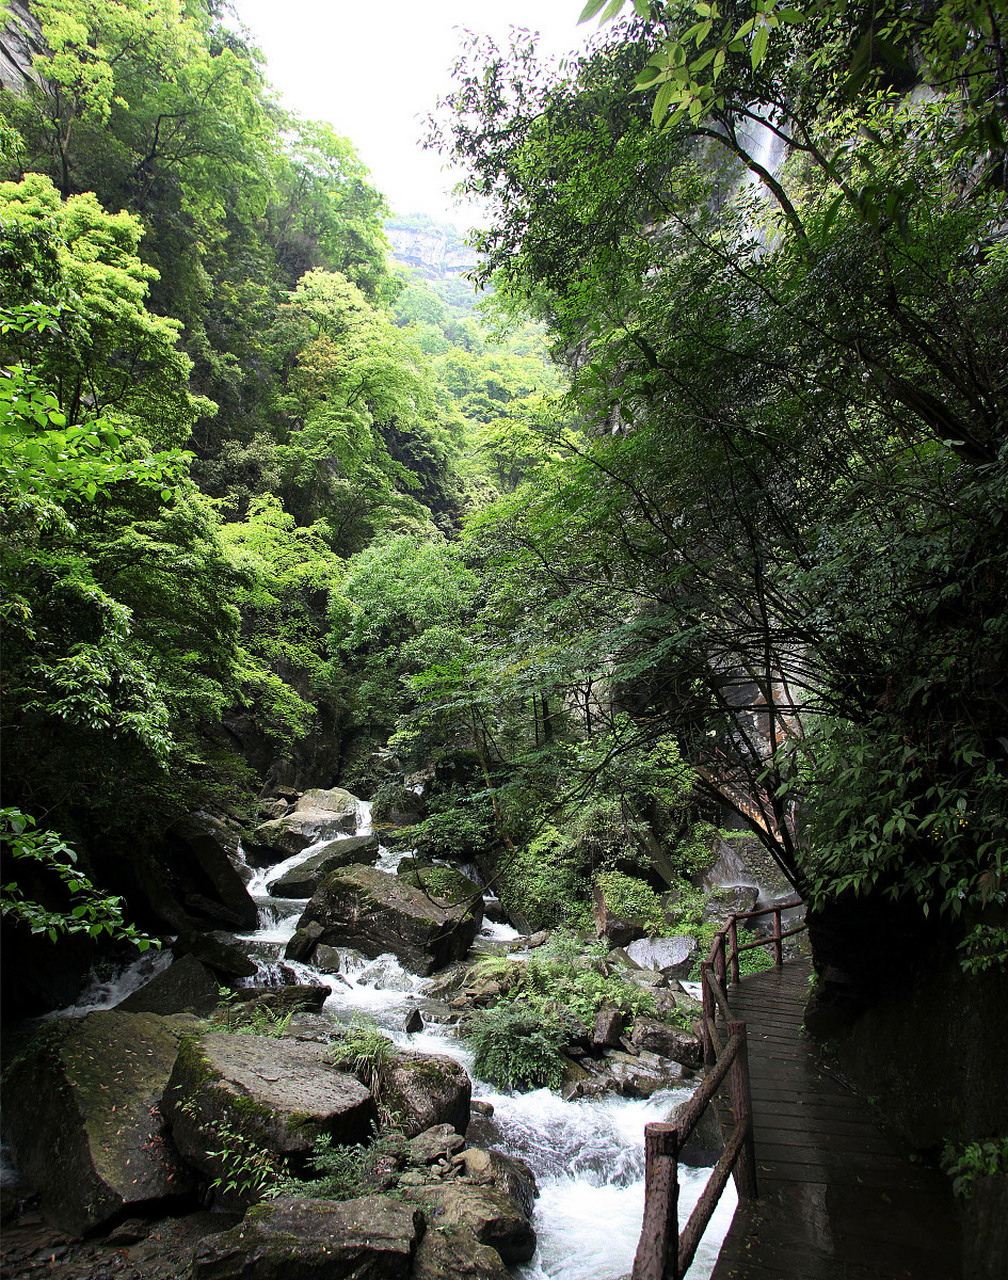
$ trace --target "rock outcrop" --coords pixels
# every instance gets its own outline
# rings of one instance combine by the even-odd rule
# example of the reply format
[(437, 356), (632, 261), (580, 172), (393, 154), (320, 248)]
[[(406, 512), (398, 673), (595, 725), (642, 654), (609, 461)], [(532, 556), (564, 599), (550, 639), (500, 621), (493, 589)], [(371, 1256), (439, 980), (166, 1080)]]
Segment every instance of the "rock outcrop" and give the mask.
[(4, 1078), (4, 1123), (23, 1182), (40, 1193), (43, 1214), (62, 1230), (72, 1235), (88, 1234), (128, 1210), (194, 1192), (195, 1179), (177, 1157), (158, 1108), (175, 1064), (181, 1036), (198, 1024), (191, 1018), (106, 1010), (82, 1018), (50, 1021), (9, 1068)]
[(334, 1067), (327, 1046), (283, 1038), (212, 1032), (184, 1043), (175, 1064), (161, 1103), (177, 1148), (190, 1163), (215, 1178), (227, 1171), (220, 1153), (222, 1134), (235, 1133), (280, 1156), (306, 1154), (319, 1134), (326, 1134), (339, 1144), (366, 1141), (377, 1113), (371, 1093), (353, 1076)]
[(214, 1011), (221, 998), (217, 978), (202, 962), (190, 954), (175, 960), (143, 986), (134, 991), (116, 1006), (116, 1011), (133, 1013), (148, 1012), (166, 1016), (186, 1012), (205, 1017)]
[(470, 1119), (471, 1082), (464, 1068), (454, 1059), (441, 1055), (403, 1053), (398, 1054), (380, 1068), (379, 1091), (383, 1102), (398, 1118), (400, 1126), (407, 1137), (413, 1137), (435, 1126), (447, 1124), (460, 1133), (465, 1133)]
[(298, 922), (298, 930), (288, 947), (287, 958), (294, 958), (291, 946), (303, 957), (306, 927), (316, 923), (323, 931), (314, 939), (327, 945), (351, 947), (373, 958), (391, 951), (410, 970), (425, 976), (466, 954), (481, 924), (481, 906), (454, 905), (446, 900), (436, 898), (409, 884), (405, 879), (361, 864), (332, 872), (318, 888)]

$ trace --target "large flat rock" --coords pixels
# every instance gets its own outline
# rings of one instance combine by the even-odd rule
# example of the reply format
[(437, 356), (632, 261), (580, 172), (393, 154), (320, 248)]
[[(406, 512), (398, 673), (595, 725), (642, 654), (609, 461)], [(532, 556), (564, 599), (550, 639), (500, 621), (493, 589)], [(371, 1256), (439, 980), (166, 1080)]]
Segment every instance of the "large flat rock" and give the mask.
[(212, 1031), (186, 1042), (180, 1051), (162, 1100), (162, 1109), (170, 1124), (175, 1144), (188, 1161), (215, 1178), (225, 1172), (219, 1152), (222, 1132), (229, 1131), (282, 1156), (307, 1153), (318, 1134), (328, 1134), (335, 1142), (349, 1144), (367, 1140), (377, 1113), (370, 1092), (353, 1076), (333, 1066), (327, 1045), (290, 1039)]
[(198, 1025), (193, 1018), (107, 1010), (46, 1024), (4, 1076), (4, 1123), (23, 1182), (40, 1193), (44, 1215), (66, 1233), (79, 1236), (97, 1229), (121, 1213), (195, 1191), (195, 1178), (177, 1157), (158, 1107), (175, 1064), (181, 1037)]
[(425, 976), (466, 954), (482, 922), (481, 905), (456, 904), (430, 895), (404, 878), (361, 864), (334, 871), (320, 884), (299, 921), (298, 931), (315, 922), (323, 929), (316, 941), (331, 946), (351, 947), (373, 958), (390, 951), (411, 971)]
[(319, 840), (334, 838), (341, 834), (353, 833), (357, 828), (359, 799), (340, 787), (326, 790), (318, 789), (309, 790), (301, 796), (293, 813), (259, 824), (243, 843), (249, 861), (257, 865), (269, 865), (301, 852)]
[(382, 1194), (339, 1202), (319, 1199), (279, 1200), (256, 1206), (236, 1228), (205, 1240), (194, 1253), (192, 1280), (408, 1280), (416, 1247), (424, 1231), (424, 1215), (418, 1207)]

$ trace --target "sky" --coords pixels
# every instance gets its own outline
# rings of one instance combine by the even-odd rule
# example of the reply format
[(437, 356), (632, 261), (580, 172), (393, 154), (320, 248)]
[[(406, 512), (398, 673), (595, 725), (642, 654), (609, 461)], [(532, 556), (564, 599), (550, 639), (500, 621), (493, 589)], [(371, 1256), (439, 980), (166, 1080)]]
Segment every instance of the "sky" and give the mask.
[(464, 229), (479, 218), (473, 207), (455, 207), (449, 192), (454, 180), (437, 154), (420, 148), (421, 122), (450, 84), (448, 70), (460, 48), (459, 26), (492, 35), (501, 45), (512, 25), (541, 32), (541, 50), (559, 57), (582, 44), (596, 28), (595, 22), (576, 25), (584, 0), (381, 0), (377, 3), (345, 0), (231, 0), (236, 11), (265, 55), (268, 75), (285, 105), (308, 118), (328, 121), (337, 132), (349, 138), (371, 172), (372, 183), (385, 194), (395, 214), (425, 213)]

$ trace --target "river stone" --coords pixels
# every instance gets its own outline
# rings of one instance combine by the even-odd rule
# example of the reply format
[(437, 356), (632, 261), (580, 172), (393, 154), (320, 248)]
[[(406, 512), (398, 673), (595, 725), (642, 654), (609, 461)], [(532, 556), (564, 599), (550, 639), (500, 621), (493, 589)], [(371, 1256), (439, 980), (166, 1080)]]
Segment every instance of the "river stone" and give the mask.
[(294, 855), (320, 840), (333, 838), (342, 833), (352, 834), (356, 830), (359, 800), (341, 787), (327, 790), (315, 789), (305, 792), (298, 801), (294, 812), (283, 817), (260, 823), (244, 841), (247, 857), (257, 865), (268, 865)]
[(16, 1165), (26, 1185), (40, 1192), (43, 1215), (71, 1236), (91, 1232), (130, 1209), (190, 1193), (196, 1188), (192, 1172), (181, 1163), (166, 1133), (158, 1106), (174, 1065), (181, 1036), (199, 1024), (185, 1015), (167, 1018), (150, 1013), (124, 1013), (117, 1009), (47, 1023), (9, 1068), (4, 1077), (4, 1122)]
[(271, 896), (285, 898), (311, 898), (323, 878), (340, 867), (360, 863), (373, 865), (378, 856), (379, 848), (378, 836), (373, 835), (353, 836), (329, 841), (314, 854), (279, 878), (268, 885), (268, 891)]
[(424, 1207), (429, 1227), (437, 1229), (467, 1227), (473, 1231), (479, 1242), (496, 1250), (505, 1264), (510, 1265), (527, 1262), (535, 1251), (536, 1235), (526, 1215), (511, 1197), (490, 1186), (479, 1186), (463, 1183), (416, 1187), (408, 1193)]
[(626, 1019), (624, 1015), (617, 1007), (607, 1006), (597, 1010), (594, 1022), (594, 1027), (592, 1039), (593, 1044), (598, 1047), (617, 1047), (625, 1031)]
[(323, 934), (322, 924), (311, 921), (306, 924), (298, 927), (287, 944), (284, 952), (285, 958), (301, 963), (309, 963), (316, 947)]
[(333, 1067), (327, 1046), (293, 1039), (212, 1032), (182, 1045), (161, 1104), (171, 1125), (175, 1144), (188, 1161), (215, 1178), (224, 1172), (223, 1162), (209, 1153), (219, 1147), (223, 1128), (234, 1130), (271, 1151), (284, 1155), (307, 1153), (318, 1134), (329, 1134), (336, 1143), (349, 1144), (366, 1141), (377, 1113), (370, 1092), (356, 1078)]
[(450, 1124), (438, 1124), (420, 1133), (409, 1142), (409, 1152), (408, 1159), (410, 1164), (421, 1166), (433, 1164), (441, 1158), (455, 1155), (466, 1144), (464, 1139)]
[(517, 1157), (509, 1156), (497, 1150), (484, 1150), (477, 1147), (470, 1147), (463, 1152), (460, 1157), (466, 1178), (478, 1185), (490, 1185), (500, 1192), (507, 1195), (519, 1205), (527, 1217), (531, 1218), (535, 1201), (539, 1193), (534, 1173), (526, 1162)]
[(410, 1280), (511, 1280), (511, 1274), (505, 1266), (496, 1250), (480, 1243), (472, 1229), (467, 1225), (427, 1231), (418, 1245)]
[(407, 1137), (413, 1138), (436, 1125), (448, 1125), (463, 1135), (468, 1127), (470, 1116), (471, 1082), (464, 1068), (454, 1059), (441, 1055), (400, 1053), (379, 1067), (379, 1091), (382, 1101), (398, 1118), (398, 1124)]
[(311, 963), (314, 967), (323, 973), (336, 974), (340, 972), (342, 958), (337, 948), (324, 944), (318, 944), (313, 951)]
[(630, 943), (626, 948), (629, 958), (642, 969), (662, 970), (672, 967), (677, 968), (691, 959), (695, 948), (695, 940), (686, 934), (666, 937), (640, 938)]
[(194, 1280), (408, 1280), (416, 1246), (424, 1230), (424, 1214), (416, 1207), (383, 1194), (339, 1202), (321, 1199), (283, 1199), (261, 1204), (250, 1210), (240, 1224), (229, 1231), (207, 1238), (195, 1251), (191, 1275)]
[(217, 1007), (221, 999), (218, 981), (206, 966), (193, 955), (185, 955), (172, 963), (144, 985), (129, 995), (116, 1006), (117, 1011), (133, 1013), (147, 1012), (164, 1015), (187, 1012), (206, 1017)]
[(332, 872), (318, 888), (298, 922), (299, 931), (313, 921), (322, 925), (323, 932), (319, 940), (329, 945), (351, 947), (374, 959), (390, 951), (411, 971), (425, 976), (466, 954), (480, 926), (482, 915), (481, 904), (471, 908), (434, 901), (399, 876), (362, 865), (355, 865)]
[(699, 1066), (701, 1053), (699, 1041), (692, 1032), (672, 1027), (653, 1019), (639, 1018), (634, 1021), (630, 1039), (635, 1048), (653, 1052), (690, 1068)]

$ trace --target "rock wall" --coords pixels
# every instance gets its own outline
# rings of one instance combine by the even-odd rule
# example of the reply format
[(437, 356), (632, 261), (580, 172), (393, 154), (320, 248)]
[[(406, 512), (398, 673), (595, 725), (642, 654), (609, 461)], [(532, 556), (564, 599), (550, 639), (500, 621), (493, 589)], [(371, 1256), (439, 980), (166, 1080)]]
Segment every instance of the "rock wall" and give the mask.
[(454, 227), (443, 226), (432, 221), (429, 227), (416, 227), (395, 222), (387, 223), (385, 229), (395, 259), (402, 263), (419, 271), (429, 281), (458, 275), (477, 266), (477, 254), (468, 247)]

